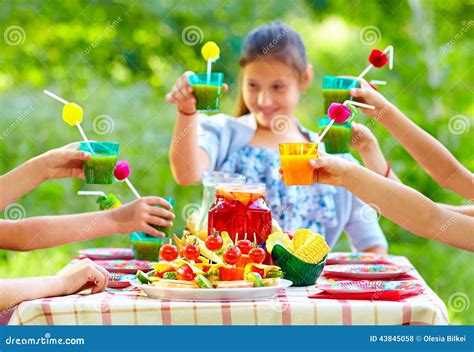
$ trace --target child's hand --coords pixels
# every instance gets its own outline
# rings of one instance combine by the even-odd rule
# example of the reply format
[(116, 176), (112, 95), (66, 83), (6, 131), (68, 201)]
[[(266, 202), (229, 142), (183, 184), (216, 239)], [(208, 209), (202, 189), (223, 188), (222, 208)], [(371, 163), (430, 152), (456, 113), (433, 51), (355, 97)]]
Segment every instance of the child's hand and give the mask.
[[(176, 105), (180, 111), (186, 114), (192, 114), (196, 112), (196, 100), (193, 94), (192, 95), (193, 90), (188, 78), (195, 73), (191, 71), (187, 71), (181, 76), (177, 80), (174, 86), (170, 92), (166, 95), (166, 99), (168, 103)], [(224, 93), (228, 88), (227, 84), (223, 84), (222, 89)]]
[(374, 110), (361, 107), (357, 107), (360, 109), (367, 115), (378, 119), (382, 118), (387, 111), (392, 105), (384, 96), (370, 86), (364, 78), (359, 79), (362, 88), (353, 88), (349, 91), (356, 101), (358, 101), (374, 106), (375, 108)]
[[(322, 151), (318, 151), (319, 157), (315, 159), (308, 161), (314, 170), (313, 183), (319, 183), (328, 184), (338, 186), (344, 185), (346, 181), (345, 178), (353, 164), (346, 160), (341, 158), (332, 156)], [(282, 168), (278, 171), (281, 175), (281, 179), (283, 182), (283, 176), (284, 172)]]
[(377, 146), (378, 142), (376, 138), (369, 128), (364, 125), (357, 123), (352, 122), (352, 130), (351, 147), (357, 151), (361, 154)]
[(109, 278), (109, 272), (89, 259), (83, 259), (80, 261), (72, 265), (63, 268), (57, 275), (61, 280), (64, 286), (64, 295), (74, 294), (88, 288), (92, 288), (92, 294), (98, 293), (104, 291), (107, 286)]
[(352, 165), (349, 161), (338, 157), (333, 156), (321, 151), (317, 153), (320, 155), (317, 159), (310, 160), (310, 163), (314, 170), (314, 182), (319, 183), (328, 184), (336, 186), (341, 186), (345, 185), (345, 176), (347, 175), (348, 171)]
[[(165, 237), (165, 234), (155, 229), (152, 225), (168, 227), (172, 227), (173, 223), (167, 220), (172, 220), (176, 217), (171, 211), (170, 213), (171, 205), (166, 201), (159, 197), (148, 196), (123, 205), (117, 208), (107, 211), (111, 214), (113, 221), (117, 222), (117, 232), (123, 233), (142, 232), (157, 237)], [(156, 207), (157, 204), (161, 207)]]
[(42, 171), (44, 179), (69, 178), (67, 177), (84, 178), (83, 162), (91, 157), (90, 153), (78, 150), (79, 143), (72, 143), (63, 147), (51, 150), (37, 157), (39, 163), (39, 167)]

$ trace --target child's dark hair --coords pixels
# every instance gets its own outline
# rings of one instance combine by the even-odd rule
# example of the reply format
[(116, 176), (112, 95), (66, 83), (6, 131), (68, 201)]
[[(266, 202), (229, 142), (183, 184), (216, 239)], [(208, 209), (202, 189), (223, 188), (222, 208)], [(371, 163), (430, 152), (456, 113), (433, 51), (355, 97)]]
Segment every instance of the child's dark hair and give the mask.
[[(239, 63), (241, 68), (251, 62), (261, 58), (269, 58), (279, 60), (285, 63), (295, 71), (300, 80), (306, 71), (307, 63), (306, 52), (302, 37), (290, 27), (280, 21), (276, 21), (257, 28), (248, 34), (244, 42)], [(250, 113), (244, 103), (242, 93), (242, 74), (240, 80), (240, 88), (236, 116), (240, 116)]]

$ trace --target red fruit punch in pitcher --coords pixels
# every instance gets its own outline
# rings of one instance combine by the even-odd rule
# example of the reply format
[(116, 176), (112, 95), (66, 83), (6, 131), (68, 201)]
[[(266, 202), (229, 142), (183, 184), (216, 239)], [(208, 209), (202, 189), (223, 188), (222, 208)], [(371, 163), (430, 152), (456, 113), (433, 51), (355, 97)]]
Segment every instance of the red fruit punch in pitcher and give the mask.
[(232, 185), (216, 186), (216, 198), (214, 203), (209, 210), (208, 219), (208, 232), (219, 231), (217, 232), (227, 231), (234, 242), (237, 234), (239, 239), (244, 239), (246, 233), (247, 240), (254, 241), (254, 233), (258, 244), (264, 243), (271, 232), (271, 211), (265, 199), (265, 184), (230, 184)]

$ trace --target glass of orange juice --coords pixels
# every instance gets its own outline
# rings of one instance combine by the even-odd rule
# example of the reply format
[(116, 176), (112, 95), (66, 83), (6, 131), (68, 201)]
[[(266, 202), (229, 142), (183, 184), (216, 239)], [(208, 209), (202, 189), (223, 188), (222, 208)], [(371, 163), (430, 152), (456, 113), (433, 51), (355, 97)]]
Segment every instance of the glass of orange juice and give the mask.
[(281, 166), (284, 172), (283, 177), (285, 185), (289, 186), (292, 185), (311, 185), (313, 182), (313, 177), (314, 171), (309, 162), (312, 159), (316, 159), (318, 156), (318, 145), (315, 143), (285, 143), (283, 144), (279, 144), (279, 147)]

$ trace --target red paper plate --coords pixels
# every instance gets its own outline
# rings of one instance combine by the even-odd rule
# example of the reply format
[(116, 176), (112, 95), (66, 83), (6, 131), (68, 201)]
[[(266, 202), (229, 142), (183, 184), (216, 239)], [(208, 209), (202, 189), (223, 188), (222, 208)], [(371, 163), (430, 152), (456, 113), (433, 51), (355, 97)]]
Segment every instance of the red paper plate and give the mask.
[(135, 280), (136, 276), (132, 274), (122, 274), (112, 273), (110, 276), (109, 281), (107, 287), (116, 289), (125, 288), (131, 285), (131, 280)]
[(363, 279), (378, 279), (395, 278), (402, 275), (407, 273), (411, 268), (407, 266), (392, 265), (384, 264), (356, 264), (352, 265), (344, 264), (346, 265), (340, 264), (342, 265), (326, 265), (324, 269), (324, 273), (340, 277), (345, 277)]
[(91, 248), (79, 250), (79, 254), (83, 257), (89, 258), (93, 260), (116, 260), (120, 259), (125, 260), (129, 260), (134, 258), (134, 254), (132, 249), (126, 248)]
[(115, 273), (134, 274), (139, 270), (147, 272), (153, 269), (149, 265), (150, 261), (132, 260), (99, 260), (94, 262), (103, 267), (111, 273)]
[(374, 264), (386, 261), (386, 256), (368, 252), (354, 252), (350, 253), (340, 252), (333, 252), (328, 254), (328, 257), (326, 261), (326, 265), (341, 264)]
[(352, 294), (365, 293), (390, 292), (395, 291), (402, 295), (406, 295), (424, 291), (423, 290), (423, 286), (415, 281), (347, 281), (329, 282), (316, 286), (320, 289), (332, 294)]

